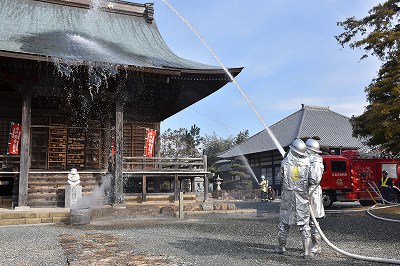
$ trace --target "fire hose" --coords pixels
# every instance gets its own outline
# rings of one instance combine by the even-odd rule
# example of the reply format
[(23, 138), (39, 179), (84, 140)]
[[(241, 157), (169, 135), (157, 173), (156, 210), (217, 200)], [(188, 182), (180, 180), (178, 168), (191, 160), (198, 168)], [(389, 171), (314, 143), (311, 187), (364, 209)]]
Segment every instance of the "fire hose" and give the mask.
[[(400, 223), (400, 220), (391, 219), (378, 216), (371, 213), (371, 210), (376, 208), (377, 205), (375, 205), (371, 207), (367, 210), (367, 212), (371, 217), (381, 220), (391, 222), (395, 222)], [(400, 206), (399, 204), (395, 204), (397, 205), (383, 206), (377, 208), (380, 209), (394, 207)]]
[[(388, 208), (392, 207), (396, 207), (400, 205), (398, 204), (393, 204), (385, 199), (384, 199), (377, 186), (373, 181), (368, 182), (368, 184), (371, 188), (380, 198), (384, 204), (391, 204), (387, 206), (381, 206), (377, 208), (379, 209)], [(374, 200), (376, 204), (371, 207), (367, 210), (367, 213), (372, 217), (381, 220), (385, 221), (394, 222), (400, 223), (400, 220), (390, 219), (382, 217), (380, 217), (371, 213), (371, 210), (375, 209), (378, 205), (376, 201)], [(399, 192), (400, 192), (399, 188), (395, 187), (397, 186), (392, 186)], [(371, 196), (373, 199), (372, 195)]]
[(314, 215), (311, 204), (309, 202), (309, 207), (312, 220), (316, 226), (317, 230), (326, 244), (336, 251), (348, 257), (359, 260), (374, 262), (383, 263), (396, 264), (400, 264), (400, 260), (394, 259), (381, 258), (364, 256), (353, 254), (340, 249), (334, 245), (330, 242), (322, 231)]
[[(351, 258), (353, 258), (359, 260), (374, 262), (383, 263), (396, 264), (400, 264), (400, 260), (394, 259), (381, 258), (364, 256), (359, 255), (350, 253), (340, 249), (334, 245), (330, 242), (322, 231), (317, 220), (316, 219), (311, 205), (311, 201), (310, 199), (309, 204), (310, 214), (311, 218), (314, 223), (317, 230), (326, 244), (339, 253)], [(379, 219), (383, 219), (387, 221), (393, 221), (400, 222), (400, 221), (397, 220), (387, 219), (380, 217), (375, 216), (368, 211), (376, 206), (377, 205), (374, 205), (366, 212), (370, 215), (375, 218)], [(378, 194), (382, 200), (383, 203), (385, 201), (384, 200), (382, 196), (379, 192), (379, 188), (377, 191), (370, 183), (368, 183), (374, 192)], [(400, 191), (396, 186), (395, 188), (400, 192)], [(377, 187), (375, 183), (372, 184), (376, 186)], [(316, 188), (312, 191), (313, 192)]]

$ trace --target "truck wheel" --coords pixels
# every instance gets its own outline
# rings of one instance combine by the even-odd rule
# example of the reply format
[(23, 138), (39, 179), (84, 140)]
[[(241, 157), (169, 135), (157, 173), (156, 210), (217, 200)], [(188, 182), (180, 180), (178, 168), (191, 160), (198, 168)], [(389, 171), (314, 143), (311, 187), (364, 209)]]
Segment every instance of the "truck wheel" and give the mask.
[(393, 194), (393, 202), (396, 203), (400, 203), (400, 193), (398, 191), (394, 191)]
[(362, 206), (366, 207), (367, 206), (371, 206), (375, 204), (376, 203), (372, 200), (359, 200), (359, 202)]
[(332, 195), (332, 193), (324, 191), (322, 194), (323, 207), (324, 206), (326, 208), (330, 208), (332, 205), (334, 201), (334, 199)]

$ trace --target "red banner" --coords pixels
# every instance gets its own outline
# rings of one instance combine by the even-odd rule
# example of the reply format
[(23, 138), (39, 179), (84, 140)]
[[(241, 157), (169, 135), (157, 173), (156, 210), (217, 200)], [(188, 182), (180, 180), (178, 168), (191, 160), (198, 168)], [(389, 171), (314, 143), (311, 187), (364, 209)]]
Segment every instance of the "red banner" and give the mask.
[(10, 137), (8, 150), (8, 154), (18, 155), (19, 153), (19, 145), (21, 136), (21, 132), (22, 128), (20, 124), (14, 123), (12, 123), (11, 133)]
[(111, 153), (113, 157), (115, 153), (115, 138), (113, 135), (111, 142)]
[(146, 138), (145, 155), (147, 157), (153, 157), (154, 149), (155, 139), (156, 135), (156, 131), (151, 129), (148, 129), (146, 134)]

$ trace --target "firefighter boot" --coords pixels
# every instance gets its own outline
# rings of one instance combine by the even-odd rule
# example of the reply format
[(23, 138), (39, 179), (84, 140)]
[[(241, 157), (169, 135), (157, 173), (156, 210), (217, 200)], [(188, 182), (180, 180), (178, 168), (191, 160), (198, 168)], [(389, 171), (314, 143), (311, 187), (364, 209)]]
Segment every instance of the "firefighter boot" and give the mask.
[(287, 253), (286, 252), (286, 238), (279, 238), (278, 241), (279, 246), (278, 247), (276, 250), (276, 253), (281, 254)]
[(313, 235), (312, 238), (312, 242), (311, 253), (316, 254), (320, 254), (321, 252), (321, 236), (319, 235)]
[(304, 254), (303, 258), (306, 259), (310, 259), (314, 257), (314, 255), (315, 254), (311, 253), (311, 248), (312, 242), (311, 238), (303, 238), (303, 244)]

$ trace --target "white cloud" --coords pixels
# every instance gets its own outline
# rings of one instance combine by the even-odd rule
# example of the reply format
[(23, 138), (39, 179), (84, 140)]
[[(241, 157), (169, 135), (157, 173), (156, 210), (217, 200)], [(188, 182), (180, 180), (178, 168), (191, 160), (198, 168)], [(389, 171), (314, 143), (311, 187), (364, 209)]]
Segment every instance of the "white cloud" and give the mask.
[(325, 97), (327, 98), (319, 97), (309, 97), (286, 99), (285, 101), (277, 102), (272, 105), (272, 108), (277, 110), (284, 111), (293, 112), (301, 108), (301, 104), (325, 107), (329, 107), (331, 110), (343, 115), (350, 117), (354, 115), (358, 115), (363, 114), (364, 108), (367, 104), (365, 97), (359, 97), (355, 96), (349, 97), (343, 96), (345, 97)]

